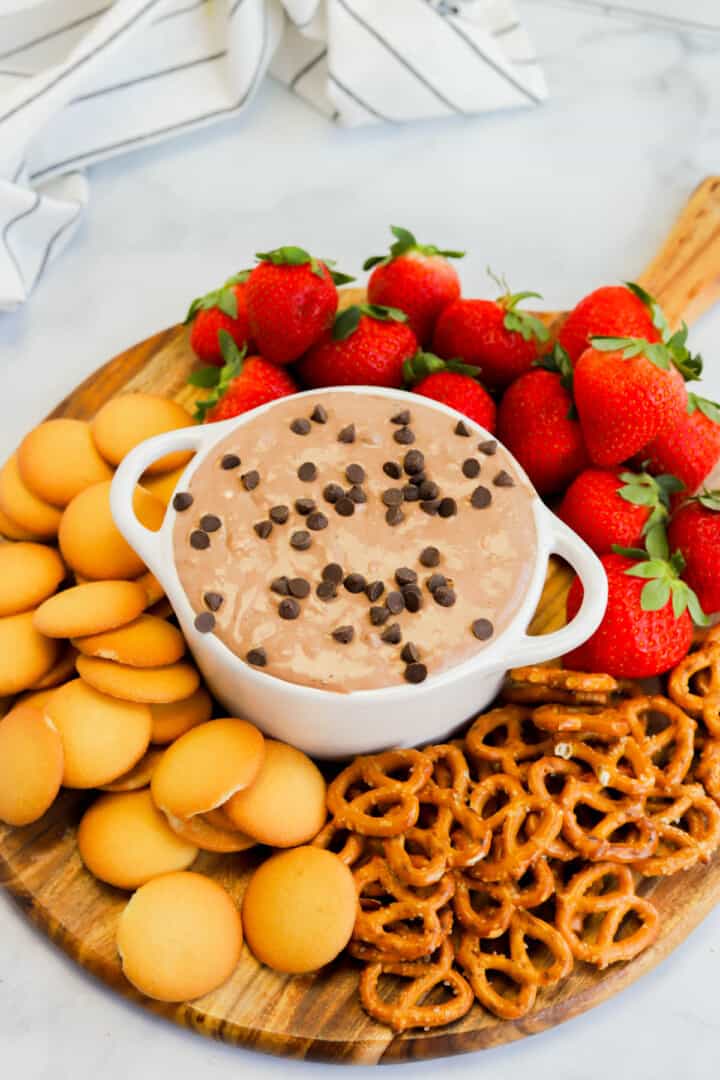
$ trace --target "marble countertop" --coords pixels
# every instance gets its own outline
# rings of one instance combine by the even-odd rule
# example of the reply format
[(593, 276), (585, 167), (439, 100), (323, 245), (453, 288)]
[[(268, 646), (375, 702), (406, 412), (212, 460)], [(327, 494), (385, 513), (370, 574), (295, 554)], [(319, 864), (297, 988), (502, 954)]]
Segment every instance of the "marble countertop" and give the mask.
[[(412, 226), (423, 239), (470, 251), (461, 268), (467, 294), (491, 292), (484, 268), (505, 272), (514, 289), (539, 289), (551, 308), (562, 308), (596, 285), (636, 275), (650, 258), (693, 186), (720, 163), (720, 24), (713, 0), (678, 5), (676, 0), (605, 3), (598, 0), (523, 0), (517, 5), (533, 36), (550, 82), (551, 100), (540, 109), (392, 128), (339, 130), (269, 82), (245, 117), (91, 170), (91, 203), (78, 235), (20, 311), (0, 317), (0, 399), (4, 403), (0, 456), (8, 454), (24, 432), (99, 364), (128, 345), (183, 317), (187, 301), (250, 260), (254, 252), (292, 241), (338, 259), (342, 269), (357, 269), (365, 254), (385, 247), (389, 222)], [(169, 1026), (120, 1000), (78, 969), (28, 924), (7, 897), (0, 896), (0, 1043), (5, 1073), (21, 1080), (76, 1080), (101, 1074), (105, 1080), (173, 1075), (177, 1080), (326, 1075), (341, 1068), (284, 1062), (217, 1045)], [(598, 1080), (612, 1070), (621, 1078), (717, 1077), (720, 1026), (717, 1008), (720, 908), (667, 961), (622, 995), (551, 1033), (485, 1054), (396, 1068), (405, 1075), (467, 1076), (490, 1068), (513, 1080), (532, 1072), (537, 1080)], [(720, 397), (720, 309), (701, 320), (691, 338), (707, 362), (706, 396)], [(696, 29), (713, 19), (717, 32)]]

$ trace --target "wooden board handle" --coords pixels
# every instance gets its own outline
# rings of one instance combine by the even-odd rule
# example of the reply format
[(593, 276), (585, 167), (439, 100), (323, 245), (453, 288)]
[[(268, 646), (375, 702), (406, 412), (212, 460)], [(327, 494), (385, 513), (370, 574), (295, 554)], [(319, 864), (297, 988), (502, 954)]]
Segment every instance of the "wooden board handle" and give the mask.
[(660, 303), (671, 326), (678, 326), (683, 320), (689, 323), (695, 320), (720, 298), (720, 176), (711, 176), (702, 181), (693, 193), (676, 221), (663, 246), (638, 280)]

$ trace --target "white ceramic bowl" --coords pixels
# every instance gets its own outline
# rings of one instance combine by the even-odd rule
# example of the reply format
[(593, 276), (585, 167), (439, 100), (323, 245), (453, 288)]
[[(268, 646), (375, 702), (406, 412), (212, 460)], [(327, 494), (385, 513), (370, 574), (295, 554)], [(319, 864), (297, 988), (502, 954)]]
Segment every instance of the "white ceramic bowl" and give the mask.
[[(177, 485), (183, 491), (200, 462), (228, 433), (274, 407), (271, 403), (231, 420), (174, 431), (149, 439), (132, 451), (117, 470), (112, 486), (111, 507), (118, 528), (162, 584), (197, 663), (212, 691), (231, 715), (245, 716), (272, 737), (286, 741), (318, 758), (336, 758), (398, 746), (409, 746), (445, 740), (461, 723), (485, 707), (495, 697), (506, 671), (511, 667), (537, 663), (563, 654), (588, 639), (601, 621), (607, 601), (607, 579), (600, 562), (588, 546), (547, 509), (536, 494), (533, 501), (537, 538), (536, 561), (524, 601), (506, 629), (489, 645), (463, 663), (430, 677), (424, 683), (342, 693), (294, 684), (261, 672), (243, 662), (215, 635), (196, 632), (193, 612), (180, 582), (174, 562), (173, 539), (175, 512), (170, 508), (158, 533), (141, 526), (132, 509), (132, 496), (136, 484), (150, 463), (168, 452), (187, 449), (196, 452)], [(538, 603), (551, 553), (564, 557), (578, 573), (584, 585), (584, 602), (574, 619), (562, 629), (548, 635), (530, 636), (525, 632)], [(370, 387), (332, 388), (333, 393), (371, 393), (407, 404), (407, 394)], [(459, 420), (459, 412), (425, 398), (422, 404)], [(480, 439), (494, 436), (463, 418)]]

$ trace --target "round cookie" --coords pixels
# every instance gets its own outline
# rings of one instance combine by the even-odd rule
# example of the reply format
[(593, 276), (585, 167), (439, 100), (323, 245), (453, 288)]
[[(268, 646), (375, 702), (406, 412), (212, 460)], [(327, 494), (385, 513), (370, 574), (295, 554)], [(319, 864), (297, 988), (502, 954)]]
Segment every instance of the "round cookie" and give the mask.
[(212, 701), (206, 689), (201, 685), (195, 692), (187, 698), (167, 704), (151, 704), (152, 724), (151, 741), (156, 744), (164, 745), (172, 742), (194, 727), (209, 720), (212, 713)]
[(58, 642), (40, 633), (34, 625), (34, 613), (31, 611), (0, 618), (0, 696), (14, 694), (32, 687), (53, 668), (60, 654), (60, 646)]
[(91, 685), (103, 693), (124, 700), (149, 704), (160, 704), (178, 701), (191, 696), (199, 686), (200, 678), (197, 671), (190, 663), (182, 662), (155, 668), (136, 668), (109, 660), (79, 655), (76, 662), (78, 673)]
[[(122, 536), (114, 522), (110, 507), (110, 482), (102, 482), (86, 489), (74, 498), (64, 511), (59, 528), (59, 546), (64, 559), (75, 572), (88, 579), (95, 580), (136, 578), (146, 571), (143, 562)], [(151, 530), (157, 530), (162, 523), (164, 512), (163, 503), (139, 486), (135, 489), (134, 502), (135, 512), (141, 523)]]
[(112, 479), (112, 471), (100, 455), (92, 439), (89, 424), (81, 420), (59, 417), (42, 423), (25, 437), (18, 448), (18, 466), (23, 483), (39, 498), (52, 505), (63, 508), (80, 492), (93, 484)]
[(5, 538), (16, 541), (31, 541), (36, 539), (36, 535), (24, 529), (11, 520), (5, 513), (0, 510), (0, 533)]
[(17, 454), (13, 454), (0, 471), (0, 509), (12, 522), (36, 539), (53, 539), (58, 533), (61, 517), (60, 510), (34, 495), (23, 482), (19, 471)]
[(247, 943), (257, 959), (278, 971), (289, 973), (305, 973), (317, 970), (333, 960), (345, 947), (350, 939), (356, 918), (357, 898), (352, 872), (335, 854), (322, 848), (303, 846), (277, 854), (258, 867), (251, 878), (244, 896), (242, 913)]
[(54, 593), (67, 574), (65, 566), (57, 550), (43, 544), (27, 542), (0, 545), (0, 617), (19, 613), (36, 607)]
[(161, 500), (166, 507), (169, 503), (177, 486), (179, 480), (183, 473), (185, 468), (185, 463), (181, 466), (171, 471), (158, 475), (147, 473), (141, 477), (141, 484), (152, 494)]
[(264, 755), (264, 739), (259, 730), (247, 721), (240, 719), (219, 719), (194, 727), (168, 748), (153, 777), (152, 790), (156, 805), (171, 817), (185, 820), (221, 806), (237, 791), (249, 786), (258, 775)]
[(140, 992), (153, 999), (169, 1002), (193, 1000), (222, 985), (232, 974), (239, 961), (243, 942), (242, 924), (238, 908), (229, 893), (218, 882), (199, 874), (186, 871), (162, 875), (142, 886), (131, 898), (119, 920), (117, 945), (125, 976)]
[(161, 874), (185, 870), (194, 862), (198, 854), (198, 848), (186, 842), (170, 829), (163, 815), (155, 808), (149, 790), (101, 795), (84, 814), (78, 827), (77, 840), (80, 856), (87, 869), (98, 879), (117, 888), (134, 890)]
[(34, 617), (35, 628), (50, 637), (72, 638), (103, 633), (125, 625), (136, 619), (144, 609), (146, 598), (143, 588), (134, 582), (123, 580), (91, 581), (78, 585), (52, 596), (37, 608)]
[(102, 786), (126, 774), (143, 756), (148, 748), (151, 726), (150, 710), (147, 706), (127, 701), (121, 701), (98, 692), (81, 679), (75, 679), (54, 691), (44, 710), (57, 728), (63, 743), (64, 755), (63, 785), (68, 787), (85, 789)]
[(152, 615), (144, 614), (120, 628), (73, 639), (73, 644), (85, 655), (112, 660), (135, 667), (150, 668), (169, 665), (178, 661), (185, 654), (185, 641), (179, 630), (167, 621)]
[(60, 788), (63, 772), (63, 749), (59, 733), (41, 710), (28, 703), (19, 703), (0, 720), (0, 820), (12, 826), (24, 826), (39, 819), (51, 806)]
[(163, 754), (163, 749), (150, 747), (137, 764), (126, 773), (110, 783), (101, 785), (100, 789), (109, 793), (137, 791), (143, 788), (149, 787), (153, 774)]
[(59, 686), (75, 676), (77, 652), (72, 646), (60, 643), (61, 652), (57, 661), (50, 670), (28, 689), (32, 691), (48, 691)]
[[(116, 466), (135, 447), (150, 437), (169, 431), (192, 426), (195, 422), (181, 405), (170, 399), (146, 393), (131, 393), (115, 397), (101, 407), (91, 424), (92, 436), (98, 449), (107, 462)], [(147, 472), (153, 476), (177, 469), (186, 464), (192, 454), (188, 450), (169, 454), (150, 465)]]
[(261, 843), (280, 848), (297, 846), (311, 840), (320, 830), (326, 822), (326, 783), (319, 770), (307, 755), (287, 744), (266, 738), (264, 760), (258, 775), (250, 787), (235, 794), (222, 809), (233, 826)]
[(220, 813), (212, 810), (209, 815), (197, 815), (186, 821), (165, 814), (169, 827), (180, 837), (187, 842), (196, 845), (199, 849), (216, 853), (238, 853), (255, 846), (255, 841), (241, 832), (231, 829), (228, 822), (217, 823), (210, 819), (210, 814)]

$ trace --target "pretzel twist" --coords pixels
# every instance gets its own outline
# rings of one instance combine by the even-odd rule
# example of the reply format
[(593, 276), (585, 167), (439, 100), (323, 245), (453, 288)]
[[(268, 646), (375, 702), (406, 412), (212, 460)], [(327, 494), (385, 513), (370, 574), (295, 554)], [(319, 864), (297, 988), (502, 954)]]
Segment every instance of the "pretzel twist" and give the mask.
[[(686, 712), (668, 699), (655, 695), (638, 697), (624, 703), (621, 711), (628, 720), (632, 736), (653, 765), (656, 785), (671, 788), (683, 782), (692, 764), (696, 724)], [(664, 726), (654, 732), (658, 718), (663, 718)]]

